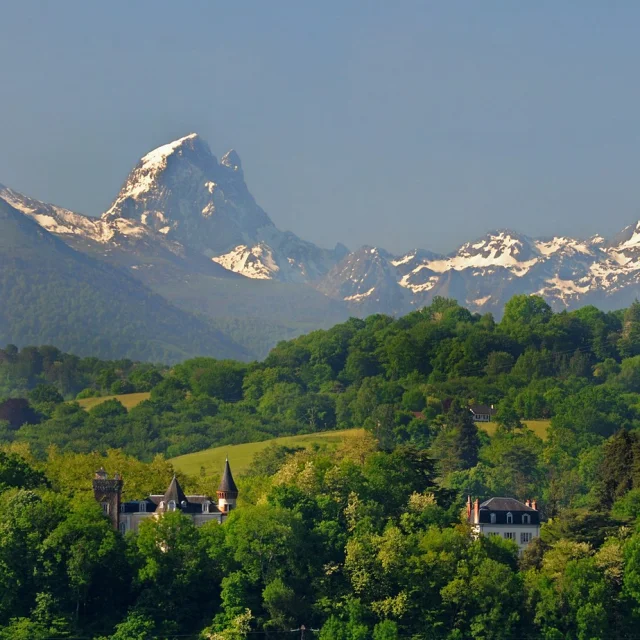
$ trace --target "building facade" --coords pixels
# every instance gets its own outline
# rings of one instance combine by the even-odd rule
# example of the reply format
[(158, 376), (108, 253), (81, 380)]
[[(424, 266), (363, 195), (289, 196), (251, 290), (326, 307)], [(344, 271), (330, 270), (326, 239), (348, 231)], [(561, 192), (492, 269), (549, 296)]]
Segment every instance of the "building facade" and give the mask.
[(528, 500), (524, 503), (512, 498), (493, 497), (481, 504), (477, 498), (474, 502), (469, 495), (467, 503), (467, 518), (475, 535), (498, 535), (503, 538), (512, 540), (517, 543), (520, 553), (524, 551), (531, 541), (540, 536), (540, 517), (536, 500)]
[(93, 480), (94, 496), (101, 505), (104, 513), (109, 517), (115, 529), (124, 534), (130, 531), (137, 532), (141, 522), (150, 517), (160, 518), (166, 512), (179, 511), (191, 518), (196, 526), (212, 521), (222, 523), (237, 504), (238, 490), (232, 475), (228, 459), (227, 460), (215, 500), (208, 495), (185, 495), (175, 475), (164, 493), (151, 495), (141, 499), (122, 502), (121, 497), (123, 480), (117, 473), (112, 480), (103, 468), (97, 471)]
[(491, 422), (496, 413), (496, 411), (493, 405), (473, 404), (469, 406), (469, 410), (472, 415), (474, 422)]

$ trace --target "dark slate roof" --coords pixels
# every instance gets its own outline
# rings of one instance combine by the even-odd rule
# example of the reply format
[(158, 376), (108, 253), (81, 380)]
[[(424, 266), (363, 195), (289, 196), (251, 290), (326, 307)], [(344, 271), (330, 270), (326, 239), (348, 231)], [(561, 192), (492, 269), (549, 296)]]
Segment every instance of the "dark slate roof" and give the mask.
[(124, 502), (121, 505), (122, 512), (127, 513), (136, 513), (141, 512), (140, 504), (145, 502), (146, 506), (146, 512), (153, 513), (156, 509), (157, 504), (151, 500), (151, 499), (147, 498), (142, 500), (132, 500)]
[(477, 404), (473, 404), (468, 407), (474, 414), (487, 414), (492, 415), (496, 413), (495, 409), (488, 405)]
[(230, 468), (229, 462), (227, 457), (222, 478), (219, 486), (218, 491), (223, 492), (238, 493), (238, 490), (233, 478)]
[[(480, 505), (479, 512), (479, 522), (483, 524), (517, 525), (536, 524), (540, 524), (540, 516), (539, 512), (519, 501), (512, 498), (507, 498), (495, 497), (484, 502)], [(512, 518), (512, 522), (508, 522), (507, 517), (507, 513), (511, 513)]]
[(169, 486), (166, 491), (163, 497), (163, 501), (167, 503), (172, 500), (175, 501), (176, 505), (180, 505), (184, 502), (187, 502), (187, 498), (182, 489), (175, 475), (174, 475)]
[(480, 509), (486, 509), (490, 511), (504, 511), (517, 512), (521, 511), (526, 512), (536, 512), (533, 508), (529, 507), (525, 504), (513, 498), (493, 497), (480, 504)]

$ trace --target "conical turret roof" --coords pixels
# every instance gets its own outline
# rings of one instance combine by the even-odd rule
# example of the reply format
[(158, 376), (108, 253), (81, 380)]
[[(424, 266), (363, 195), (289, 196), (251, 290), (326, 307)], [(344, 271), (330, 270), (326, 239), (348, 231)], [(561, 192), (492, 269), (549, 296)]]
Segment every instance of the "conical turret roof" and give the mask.
[(233, 478), (230, 467), (228, 457), (226, 460), (225, 467), (220, 484), (218, 490), (219, 492), (238, 493), (238, 490)]
[(163, 498), (164, 502), (167, 503), (172, 500), (175, 501), (176, 505), (179, 506), (184, 502), (187, 502), (187, 498), (178, 481), (175, 475), (174, 475), (169, 486), (166, 491)]

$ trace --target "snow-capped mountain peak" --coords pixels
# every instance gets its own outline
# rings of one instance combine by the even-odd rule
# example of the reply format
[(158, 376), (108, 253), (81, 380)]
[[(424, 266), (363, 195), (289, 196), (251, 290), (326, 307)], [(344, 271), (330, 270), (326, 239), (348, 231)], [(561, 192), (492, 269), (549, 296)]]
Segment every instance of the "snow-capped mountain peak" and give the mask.
[(35, 219), (46, 229), (60, 236), (74, 237), (79, 243), (86, 242), (117, 246), (120, 251), (126, 243), (132, 252), (144, 241), (146, 256), (153, 244), (177, 254), (210, 259), (230, 270), (250, 278), (306, 282), (322, 277), (342, 256), (345, 249), (325, 250), (302, 240), (292, 233), (280, 231), (256, 202), (246, 186), (240, 158), (235, 150), (228, 151), (219, 163), (204, 140), (194, 132), (146, 153), (131, 171), (110, 208), (99, 218), (88, 217), (32, 199), (4, 187), (0, 187), (0, 196)]
[(324, 250), (292, 233), (278, 229), (248, 191), (239, 154), (232, 148), (218, 161), (203, 138), (192, 133), (147, 152), (130, 172), (112, 206), (99, 218), (92, 218), (27, 197), (0, 184), (0, 198), (39, 222), (41, 226), (80, 250), (94, 250), (106, 257), (116, 254), (123, 262), (125, 253), (134, 257), (129, 264), (141, 256), (186, 259), (208, 268), (223, 269), (254, 279), (306, 283), (349, 306), (352, 313), (401, 313), (428, 303), (435, 295), (453, 297), (477, 312), (500, 312), (505, 301), (515, 293), (540, 294), (559, 308), (604, 301), (621, 307), (640, 294), (640, 222), (630, 225), (609, 242), (599, 235), (586, 240), (563, 236), (536, 239), (503, 228), (464, 244), (446, 256), (416, 248), (403, 255), (392, 255), (380, 248), (367, 246), (350, 253), (340, 244), (333, 250)]

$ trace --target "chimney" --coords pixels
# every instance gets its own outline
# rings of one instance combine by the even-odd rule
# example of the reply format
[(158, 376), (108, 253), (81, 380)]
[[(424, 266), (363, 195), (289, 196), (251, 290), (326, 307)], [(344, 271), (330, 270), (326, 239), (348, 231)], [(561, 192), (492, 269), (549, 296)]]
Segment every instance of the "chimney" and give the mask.
[(476, 498), (476, 499), (474, 503), (474, 518), (473, 523), (478, 525), (479, 521), (479, 499)]
[(468, 496), (467, 503), (466, 508), (467, 506), (467, 519), (470, 523), (471, 519), (472, 503), (470, 494)]
[(531, 504), (531, 508), (537, 511), (537, 500), (534, 499)]
[(529, 499), (528, 498), (525, 502), (525, 504), (527, 507), (531, 507), (531, 500)]

